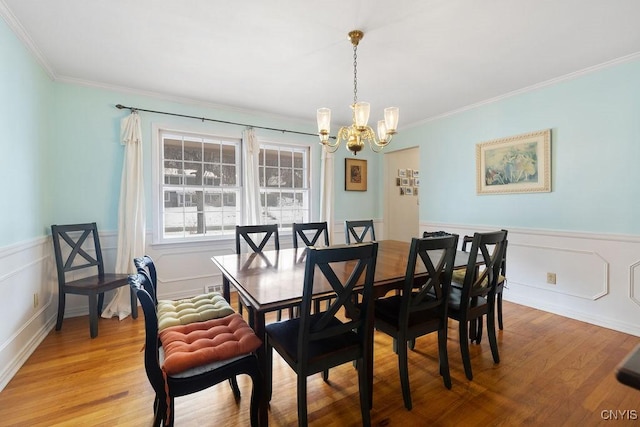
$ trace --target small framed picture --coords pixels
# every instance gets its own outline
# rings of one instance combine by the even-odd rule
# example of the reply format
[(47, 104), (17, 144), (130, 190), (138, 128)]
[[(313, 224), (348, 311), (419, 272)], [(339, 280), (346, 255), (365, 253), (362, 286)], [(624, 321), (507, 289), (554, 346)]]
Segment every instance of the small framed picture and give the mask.
[(413, 170), (411, 169), (406, 169), (406, 176), (409, 177), (413, 177)]
[(400, 196), (405, 195), (405, 187), (400, 187), (399, 189), (400, 191), (400, 195), (402, 195)]
[(409, 178), (401, 178), (401, 185), (404, 186), (408, 186), (410, 185), (409, 181)]
[(420, 185), (420, 179), (418, 178), (414, 178), (414, 186), (417, 187)]
[(403, 178), (407, 176), (406, 171), (406, 169), (398, 169), (398, 177), (399, 177)]
[(406, 187), (405, 190), (405, 194), (408, 195), (413, 195), (413, 187)]
[(418, 196), (418, 189), (419, 189), (418, 187), (414, 187), (413, 190), (413, 194), (414, 196)]
[(413, 170), (413, 176), (414, 178), (418, 178), (419, 176), (419, 170)]
[(396, 180), (396, 186), (400, 186), (401, 184), (401, 178), (397, 177)]

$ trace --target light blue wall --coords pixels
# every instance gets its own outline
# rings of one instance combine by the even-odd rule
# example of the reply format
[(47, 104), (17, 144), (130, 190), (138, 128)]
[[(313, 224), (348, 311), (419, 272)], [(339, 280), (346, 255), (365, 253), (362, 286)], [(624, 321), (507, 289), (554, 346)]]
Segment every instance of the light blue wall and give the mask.
[[(480, 225), (627, 234), (640, 235), (640, 166), (640, 61), (636, 60), (608, 68), (480, 107), (404, 130), (394, 141), (397, 147), (421, 145), (421, 190), (420, 221), (425, 222)], [(475, 144), (485, 141), (549, 128), (552, 130), (552, 193), (492, 195), (476, 195)]]
[[(55, 139), (57, 143), (56, 152), (51, 155), (55, 164), (60, 166), (52, 170), (51, 180), (67, 191), (56, 199), (52, 208), (52, 221), (69, 222), (96, 220), (101, 229), (116, 230), (117, 226), (118, 199), (123, 158), (123, 148), (119, 143), (120, 121), (129, 114), (129, 110), (118, 110), (115, 105), (120, 104), (139, 108), (255, 125), (313, 133), (313, 123), (298, 124), (258, 115), (164, 101), (154, 98), (68, 84), (56, 84)], [(152, 211), (152, 161), (151, 157), (152, 129), (154, 124), (175, 129), (240, 138), (244, 127), (145, 112), (140, 112), (143, 140), (145, 189), (147, 208), (147, 227), (151, 229)], [(284, 143), (310, 145), (312, 152), (311, 178), (313, 187), (312, 198), (312, 219), (317, 221), (319, 205), (320, 148), (317, 137), (255, 129), (259, 141), (275, 141)]]
[[(640, 155), (640, 61), (636, 60), (410, 128), (401, 129), (392, 144), (394, 149), (420, 145), (421, 188), (420, 222), (430, 222), (632, 234), (640, 234), (640, 223), (636, 219), (640, 206), (640, 170), (637, 166)], [(118, 103), (150, 109), (314, 133), (313, 117), (308, 123), (296, 123), (260, 115), (160, 100), (152, 97), (61, 83), (52, 83), (30, 54), (4, 23), (0, 20), (0, 69), (2, 154), (0, 161), (3, 203), (0, 225), (0, 247), (45, 235), (51, 223), (96, 220), (104, 230), (115, 230), (123, 150), (119, 143), (120, 120), (129, 113), (114, 107)], [(552, 128), (552, 193), (476, 196), (475, 191), (475, 143), (547, 128)], [(344, 192), (344, 158), (350, 155), (341, 147), (335, 155), (335, 219), (382, 218), (382, 159), (368, 150), (357, 157), (369, 160), (368, 192)], [(153, 122), (185, 129), (239, 137), (243, 128), (141, 112), (145, 157), (145, 173), (149, 223), (151, 218), (151, 128)], [(317, 219), (320, 171), (320, 153), (316, 138), (258, 130), (259, 139), (308, 144), (312, 147), (313, 219)]]
[(45, 224), (49, 223), (48, 208), (50, 204), (51, 196), (47, 172), (46, 147), (54, 142), (49, 133), (50, 116), (53, 103), (53, 84), (47, 76), (1, 18), (0, 20), (0, 183), (1, 188), (0, 215), (0, 247), (13, 243), (25, 241), (45, 234)]

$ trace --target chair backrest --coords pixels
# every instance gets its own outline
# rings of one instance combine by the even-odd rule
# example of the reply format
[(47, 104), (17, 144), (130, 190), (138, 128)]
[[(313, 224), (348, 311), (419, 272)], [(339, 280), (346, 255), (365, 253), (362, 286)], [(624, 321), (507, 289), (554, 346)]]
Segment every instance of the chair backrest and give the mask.
[[(302, 240), (305, 246), (316, 246), (321, 237), (323, 237), (324, 246), (329, 246), (329, 239), (327, 222), (315, 222), (313, 223), (293, 223), (292, 227), (293, 231), (293, 247), (297, 249), (299, 245), (298, 237)], [(307, 232), (314, 232), (312, 233), (307, 234)]]
[[(58, 278), (59, 285), (66, 283), (66, 277), (65, 273), (76, 270), (95, 267), (98, 276), (104, 277), (104, 266), (96, 222), (90, 223), (67, 225), (52, 225), (51, 227)], [(92, 245), (87, 244), (87, 240), (91, 235)], [(93, 255), (86, 251), (95, 252)]]
[(373, 220), (346, 220), (345, 223), (345, 238), (347, 244), (351, 244), (351, 238), (352, 236), (356, 243), (362, 243), (365, 239), (368, 232), (370, 233), (370, 241), (375, 241), (376, 240), (374, 227)]
[(144, 351), (145, 369), (149, 382), (157, 393), (164, 394), (165, 383), (160, 363), (159, 355), (158, 320), (156, 309), (156, 304), (153, 295), (153, 286), (150, 278), (146, 271), (141, 271), (134, 275), (130, 275), (128, 279), (129, 284), (136, 294), (144, 313), (145, 327), (145, 344)]
[(438, 237), (451, 236), (452, 234), (445, 231), (435, 231), (431, 232), (427, 231), (424, 231), (422, 236), (423, 238), (432, 237)]
[[(368, 314), (371, 307), (373, 287), (378, 247), (376, 242), (350, 245), (344, 245), (321, 248), (307, 248), (307, 255), (303, 288), (303, 296), (300, 308), (300, 323), (298, 346), (298, 353), (301, 358), (315, 342), (343, 335), (353, 330), (358, 334), (360, 343), (366, 343), (366, 335), (367, 321), (370, 321)], [(314, 286), (314, 280), (319, 281), (323, 280), (328, 282), (333, 290), (333, 299), (327, 310), (311, 315)], [(361, 303), (356, 306), (357, 294), (362, 294)], [(338, 312), (344, 314), (343, 320), (336, 321)], [(343, 282), (339, 277), (346, 278)], [(361, 288), (356, 290), (356, 285)]]
[(154, 263), (151, 257), (147, 255), (140, 257), (136, 257), (133, 261), (137, 271), (139, 273), (145, 272), (148, 276), (150, 280), (152, 293), (150, 293), (154, 300), (154, 303), (157, 304), (157, 271)]
[(462, 243), (461, 250), (466, 252), (467, 250), (467, 245), (473, 241), (473, 236), (465, 235), (463, 238)]
[[(495, 289), (498, 279), (506, 245), (507, 237), (507, 230), (499, 230), (501, 231), (482, 233), (475, 233), (472, 242), (462, 290), (460, 306), (462, 310), (468, 308), (471, 298), (490, 295), (490, 301), (494, 300), (491, 294), (495, 293)], [(479, 263), (483, 265), (477, 269)]]
[[(504, 245), (505, 247), (504, 248), (503, 257), (501, 262), (500, 273), (503, 277), (506, 277), (506, 263), (507, 249), (508, 241), (505, 241)], [(467, 250), (467, 244), (472, 242), (473, 240), (473, 236), (465, 235), (463, 238), (462, 247), (461, 245), (461, 250), (466, 252)], [(506, 231), (508, 230), (504, 230), (502, 231)]]
[[(440, 319), (447, 319), (447, 311), (449, 295), (449, 289), (451, 281), (457, 247), (458, 235), (454, 235), (439, 237), (413, 238), (411, 243), (402, 293), (402, 297), (400, 309), (400, 325), (408, 325), (411, 314), (426, 310), (438, 311)], [(416, 268), (419, 263), (423, 265), (428, 275), (427, 279), (419, 281), (421, 285), (417, 288), (415, 277)]]
[[(261, 253), (269, 241), (273, 236), (274, 249), (279, 251), (279, 237), (277, 224), (271, 224), (269, 225), (260, 225), (236, 226), (235, 241), (236, 239), (236, 253), (241, 254), (241, 237), (246, 242), (253, 252)], [(262, 239), (259, 244), (256, 244), (251, 235), (262, 234)]]

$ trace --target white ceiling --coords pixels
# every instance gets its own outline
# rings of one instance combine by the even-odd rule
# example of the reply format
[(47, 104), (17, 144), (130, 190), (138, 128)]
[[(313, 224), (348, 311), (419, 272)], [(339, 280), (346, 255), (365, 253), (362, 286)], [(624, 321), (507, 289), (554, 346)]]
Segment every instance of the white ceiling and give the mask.
[(353, 89), (353, 49), (346, 36), (351, 29), (362, 29), (365, 35), (358, 49), (358, 99), (371, 102), (372, 121), (381, 118), (384, 106), (400, 107), (400, 130), (405, 126), (605, 64), (640, 57), (640, 0), (627, 0), (257, 0), (0, 0), (0, 14), (27, 44), (54, 79), (147, 92), (174, 99), (191, 100), (308, 121), (313, 126), (317, 107), (331, 107), (335, 122), (349, 123)]

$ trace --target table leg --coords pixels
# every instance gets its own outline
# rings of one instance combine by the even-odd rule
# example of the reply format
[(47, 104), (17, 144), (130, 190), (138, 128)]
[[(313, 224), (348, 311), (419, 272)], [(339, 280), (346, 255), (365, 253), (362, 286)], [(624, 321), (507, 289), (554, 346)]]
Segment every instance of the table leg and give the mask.
[(223, 296), (228, 303), (230, 303), (230, 283), (227, 277), (223, 275)]
[[(266, 339), (265, 324), (265, 319), (266, 313), (252, 308), (250, 311), (252, 322), (252, 327), (256, 335), (262, 340), (263, 344), (256, 350), (256, 354), (260, 370), (264, 378), (268, 368), (267, 363), (265, 340)], [(270, 389), (270, 385), (265, 384), (263, 396), (261, 398), (259, 413), (260, 423), (261, 426), (266, 426), (268, 422), (268, 407), (269, 401), (268, 390)]]

